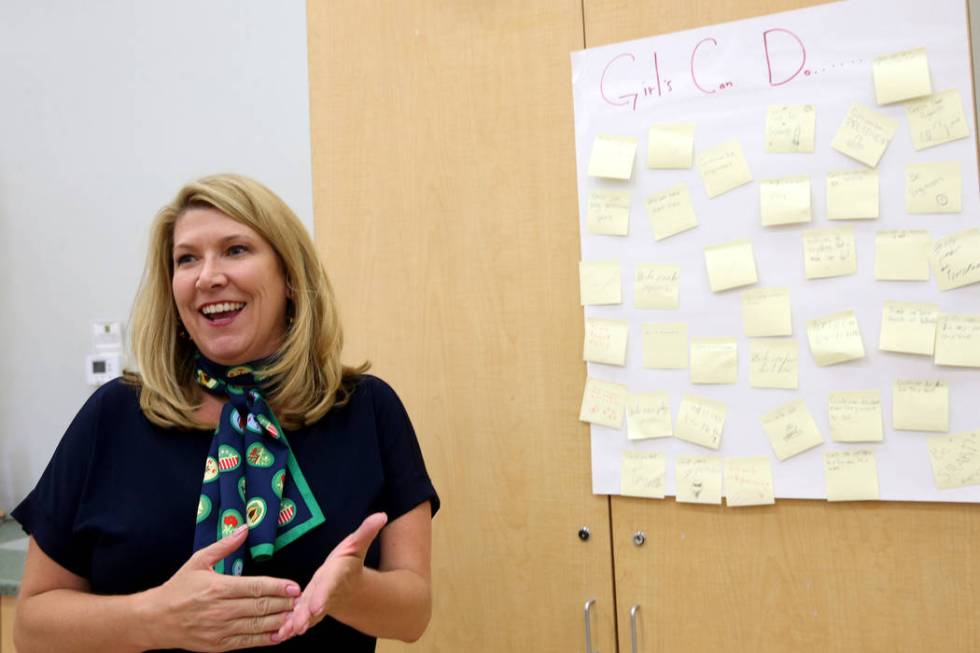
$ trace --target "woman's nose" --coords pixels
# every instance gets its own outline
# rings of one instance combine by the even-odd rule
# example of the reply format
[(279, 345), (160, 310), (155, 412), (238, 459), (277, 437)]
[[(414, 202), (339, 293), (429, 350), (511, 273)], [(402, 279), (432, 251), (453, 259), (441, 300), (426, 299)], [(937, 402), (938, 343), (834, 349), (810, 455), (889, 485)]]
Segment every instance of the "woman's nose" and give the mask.
[(219, 262), (209, 257), (206, 257), (200, 269), (200, 273), (197, 279), (196, 286), (199, 290), (211, 289), (222, 286), (228, 281)]

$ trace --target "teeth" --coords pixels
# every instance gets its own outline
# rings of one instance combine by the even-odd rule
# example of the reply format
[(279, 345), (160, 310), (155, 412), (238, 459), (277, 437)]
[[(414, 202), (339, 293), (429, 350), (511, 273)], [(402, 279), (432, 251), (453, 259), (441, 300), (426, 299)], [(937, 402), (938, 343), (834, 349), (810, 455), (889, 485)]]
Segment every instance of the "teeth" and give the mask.
[(227, 302), (223, 303), (213, 304), (204, 307), (201, 310), (203, 314), (207, 315), (239, 310), (244, 307), (245, 304), (240, 302)]

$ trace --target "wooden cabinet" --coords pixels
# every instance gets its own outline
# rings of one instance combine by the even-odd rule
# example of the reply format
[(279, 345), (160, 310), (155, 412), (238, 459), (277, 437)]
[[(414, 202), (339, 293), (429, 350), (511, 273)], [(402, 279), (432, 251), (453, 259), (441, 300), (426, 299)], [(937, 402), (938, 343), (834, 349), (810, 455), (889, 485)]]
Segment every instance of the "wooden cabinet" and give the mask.
[[(317, 242), (334, 280), (345, 324), (350, 362), (369, 358), (401, 394), (412, 416), (444, 507), (434, 522), (435, 621), (414, 651), (583, 651), (583, 604), (594, 597), (593, 646), (610, 653), (630, 650), (630, 607), (638, 605), (639, 651), (727, 650), (732, 651), (979, 650), (978, 607), (980, 522), (975, 506), (901, 504), (837, 505), (799, 500), (740, 510), (591, 495), (588, 429), (576, 421), (585, 374), (580, 355), (583, 318), (578, 302), (579, 236), (569, 55), (572, 50), (815, 4), (806, 0), (693, 0), (684, 4), (596, 0), (337, 2), (309, 1), (310, 94)], [(403, 650), (398, 643), (383, 642), (379, 651)], [(592, 531), (586, 542), (576, 536), (583, 525)], [(646, 536), (641, 547), (633, 543), (638, 530)]]
[[(395, 386), (414, 421), (431, 474), (445, 504), (434, 520), (434, 620), (424, 638), (409, 651), (584, 651), (583, 605), (596, 598), (591, 632), (596, 650), (609, 653), (616, 649), (607, 497), (592, 496), (588, 428), (575, 419), (586, 372), (580, 358), (583, 318), (578, 303), (578, 231), (569, 52), (583, 47), (581, 1), (536, 0), (371, 2), (309, 2), (308, 9), (312, 143), (316, 237), (341, 303), (349, 361), (372, 359), (376, 372)], [(379, 651), (401, 650), (399, 643), (383, 642)], [(588, 541), (577, 536), (583, 525), (591, 530)]]
[(16, 597), (12, 596), (0, 596), (0, 653), (15, 653), (13, 642), (13, 625), (16, 602)]

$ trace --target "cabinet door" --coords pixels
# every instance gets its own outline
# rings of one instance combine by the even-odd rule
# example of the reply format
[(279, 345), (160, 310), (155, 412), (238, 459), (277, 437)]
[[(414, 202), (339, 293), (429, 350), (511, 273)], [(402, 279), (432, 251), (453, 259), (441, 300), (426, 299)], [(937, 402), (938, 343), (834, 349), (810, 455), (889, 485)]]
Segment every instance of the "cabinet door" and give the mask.
[[(734, 652), (831, 651), (980, 651), (980, 633), (975, 616), (980, 608), (980, 519), (974, 505), (897, 503), (833, 504), (817, 501), (781, 500), (773, 506), (733, 509), (616, 497), (611, 502), (621, 652), (630, 651), (630, 609), (637, 604), (637, 652), (722, 650)], [(640, 547), (633, 539), (638, 531), (646, 536)]]
[(0, 596), (0, 653), (15, 653), (13, 642), (13, 625), (16, 606), (16, 596)]
[[(375, 370), (399, 391), (415, 424), (431, 474), (445, 504), (434, 522), (433, 572), (434, 616), (427, 634), (410, 651), (584, 651), (583, 605), (596, 598), (592, 627), (595, 648), (603, 653), (616, 650), (607, 498), (591, 495), (588, 429), (576, 420), (586, 370), (581, 362), (582, 314), (578, 302), (578, 231), (569, 52), (583, 47), (580, 0), (309, 2), (310, 87), (316, 240), (334, 281), (345, 326), (347, 361), (373, 360)], [(385, 642), (380, 651), (402, 650), (398, 643)], [(587, 541), (577, 535), (583, 525), (592, 531)]]

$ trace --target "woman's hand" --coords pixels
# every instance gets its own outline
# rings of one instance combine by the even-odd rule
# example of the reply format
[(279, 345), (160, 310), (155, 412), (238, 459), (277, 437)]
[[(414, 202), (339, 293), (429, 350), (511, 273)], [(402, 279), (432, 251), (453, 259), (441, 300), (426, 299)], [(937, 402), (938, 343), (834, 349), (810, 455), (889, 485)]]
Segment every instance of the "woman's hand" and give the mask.
[(246, 538), (247, 526), (242, 526), (229, 536), (197, 552), (163, 585), (143, 593), (147, 627), (151, 629), (155, 648), (182, 648), (197, 651), (225, 651), (248, 647), (270, 646), (282, 640), (276, 635), (289, 616), (300, 593), (299, 585), (289, 580), (266, 577), (234, 577), (216, 573), (212, 567), (237, 549)]
[(322, 620), (325, 615), (343, 609), (357, 590), (364, 570), (364, 559), (370, 545), (388, 521), (385, 513), (375, 513), (368, 516), (356, 530), (339, 543), (316, 572), (298, 600), (290, 616), (278, 631), (277, 636), (280, 641), (295, 635), (301, 635)]

